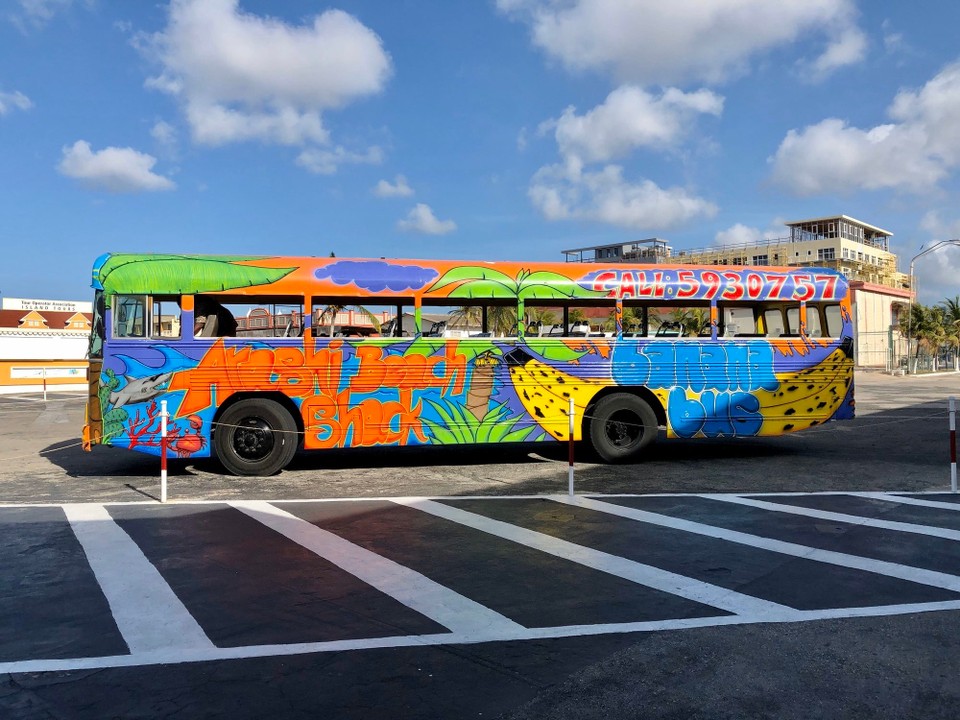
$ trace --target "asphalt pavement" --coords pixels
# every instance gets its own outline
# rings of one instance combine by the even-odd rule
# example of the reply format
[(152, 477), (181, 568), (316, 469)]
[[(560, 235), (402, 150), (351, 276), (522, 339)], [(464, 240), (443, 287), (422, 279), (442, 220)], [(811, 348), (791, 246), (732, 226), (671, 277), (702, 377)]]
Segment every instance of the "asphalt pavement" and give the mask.
[(188, 717), (527, 718), (948, 718), (959, 717), (960, 501), (950, 490), (946, 398), (960, 393), (960, 375), (920, 378), (858, 374), (858, 419), (787, 437), (736, 441), (665, 441), (640, 462), (617, 467), (577, 460), (575, 499), (566, 495), (567, 460), (563, 448), (409, 449), (301, 455), (291, 469), (272, 479), (222, 477), (210, 462), (174, 464), (168, 505), (159, 505), (156, 459), (106, 448), (83, 454), (77, 445), (83, 405), (79, 396), (0, 397), (0, 625), (0, 718)]

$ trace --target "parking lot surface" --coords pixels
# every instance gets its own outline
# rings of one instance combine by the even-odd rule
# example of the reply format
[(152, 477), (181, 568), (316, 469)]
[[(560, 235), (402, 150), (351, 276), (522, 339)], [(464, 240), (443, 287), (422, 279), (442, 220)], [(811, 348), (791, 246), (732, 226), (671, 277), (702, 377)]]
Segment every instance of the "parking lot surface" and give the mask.
[(154, 459), (121, 452), (80, 453), (74, 442), (79, 399), (0, 398), (0, 502), (0, 718), (112, 717), (607, 718), (779, 717), (948, 718), (959, 717), (960, 501), (948, 488), (945, 397), (960, 388), (956, 376), (932, 379), (858, 377), (860, 418), (816, 433), (740, 443), (662, 443), (645, 462), (626, 466), (577, 465), (577, 495), (568, 496), (563, 452), (525, 448), (453, 454), (397, 451), (302, 457), (292, 471), (267, 480), (222, 477), (210, 466), (180, 465), (171, 476), (172, 504), (158, 504)]

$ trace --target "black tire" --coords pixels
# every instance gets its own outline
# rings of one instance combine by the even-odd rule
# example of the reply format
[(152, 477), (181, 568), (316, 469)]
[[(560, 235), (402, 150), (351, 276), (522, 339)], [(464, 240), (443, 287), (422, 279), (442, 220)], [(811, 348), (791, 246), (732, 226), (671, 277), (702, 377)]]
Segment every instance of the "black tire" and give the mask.
[(589, 434), (594, 451), (603, 460), (610, 463), (621, 462), (632, 458), (656, 439), (658, 428), (657, 418), (652, 408), (642, 399), (629, 393), (616, 393), (604, 397), (597, 402), (591, 414)]
[(298, 444), (297, 426), (289, 412), (275, 401), (258, 398), (252, 398), (239, 401), (226, 409), (217, 422), (213, 442), (219, 461), (229, 473), (245, 476), (266, 476), (275, 474), (288, 465), (295, 455)]

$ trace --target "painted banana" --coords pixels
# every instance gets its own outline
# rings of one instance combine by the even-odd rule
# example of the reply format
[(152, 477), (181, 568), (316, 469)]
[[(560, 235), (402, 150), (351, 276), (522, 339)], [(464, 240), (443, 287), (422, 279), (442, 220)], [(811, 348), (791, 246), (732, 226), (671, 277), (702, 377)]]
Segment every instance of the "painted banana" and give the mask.
[[(514, 388), (528, 413), (550, 435), (562, 441), (569, 441), (569, 401), (573, 398), (576, 414), (582, 414), (589, 402), (602, 387), (614, 384), (611, 378), (598, 378), (584, 379), (559, 370), (535, 358), (520, 347), (504, 355)], [(574, 427), (574, 440), (579, 440), (581, 433), (580, 422), (575, 422)]]
[(814, 426), (832, 417), (845, 398), (853, 377), (852, 343), (845, 342), (817, 365), (800, 371), (777, 374), (781, 386), (775, 391), (758, 390), (755, 394), (760, 403), (759, 411), (764, 419), (759, 435), (777, 435)]

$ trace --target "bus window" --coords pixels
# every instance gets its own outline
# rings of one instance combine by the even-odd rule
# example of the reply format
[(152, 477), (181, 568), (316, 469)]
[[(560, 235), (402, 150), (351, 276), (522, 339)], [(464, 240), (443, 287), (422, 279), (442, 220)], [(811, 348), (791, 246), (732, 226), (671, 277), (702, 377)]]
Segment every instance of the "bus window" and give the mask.
[(99, 359), (103, 357), (103, 343), (106, 335), (104, 326), (105, 308), (105, 297), (102, 290), (97, 290), (95, 294), (95, 298), (93, 306), (94, 315), (88, 349), (88, 357), (91, 359)]
[(437, 337), (464, 338), (482, 332), (482, 323), (483, 311), (481, 305), (472, 305), (458, 306), (425, 299), (422, 304), (421, 311), (421, 334), (425, 337)]
[(788, 334), (791, 336), (799, 336), (800, 328), (800, 311), (799, 306), (787, 306), (786, 311)]
[(679, 304), (662, 301), (646, 302), (642, 305), (624, 300), (624, 310), (623, 329), (624, 337), (694, 337), (711, 338), (710, 306), (708, 302)]
[(638, 303), (630, 300), (623, 300), (623, 316), (622, 323), (623, 337), (647, 337), (649, 329), (649, 313), (647, 305)]
[(585, 305), (581, 300), (575, 305), (554, 300), (548, 302), (540, 301), (527, 301), (524, 306), (524, 315), (525, 335), (535, 337), (601, 337), (608, 333), (612, 335), (615, 331), (615, 303), (611, 298), (600, 302)]
[(181, 312), (179, 296), (153, 296), (152, 301), (151, 323), (152, 327), (152, 338), (180, 339), (181, 334)]
[(736, 337), (761, 337), (765, 336), (762, 326), (762, 316), (753, 305), (723, 305), (719, 307), (720, 319), (720, 329), (719, 336), (727, 338)]
[(838, 304), (831, 304), (823, 307), (823, 312), (826, 323), (826, 334), (828, 337), (835, 338), (841, 337), (842, 333), (843, 323), (841, 309)]
[(305, 329), (303, 298), (298, 296), (265, 296), (196, 295), (195, 300), (194, 323), (194, 337), (268, 337), (277, 338), (302, 336)]
[(312, 297), (313, 317), (312, 323), (314, 337), (414, 337), (417, 333), (414, 310), (414, 302), (412, 298), (397, 298), (396, 300), (384, 298), (373, 298), (343, 297), (332, 298)]
[(822, 328), (819, 310), (817, 306), (811, 304), (806, 306), (806, 332), (809, 337), (816, 338), (823, 337), (824, 334)]
[(113, 308), (113, 338), (141, 338), (145, 337), (146, 321), (147, 297), (142, 295), (122, 295), (114, 297)]
[(786, 326), (784, 322), (784, 318), (780, 308), (768, 308), (763, 311), (764, 328), (768, 337), (781, 337), (787, 333)]

